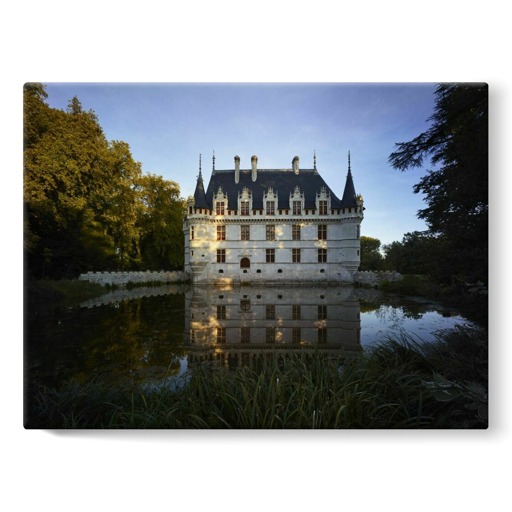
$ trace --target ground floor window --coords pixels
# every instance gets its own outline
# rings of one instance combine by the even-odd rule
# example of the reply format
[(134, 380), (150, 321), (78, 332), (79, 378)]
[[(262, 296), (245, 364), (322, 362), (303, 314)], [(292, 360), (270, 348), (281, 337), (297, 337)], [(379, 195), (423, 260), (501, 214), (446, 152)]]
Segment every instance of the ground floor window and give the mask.
[(327, 249), (318, 249), (318, 262), (321, 263), (326, 263), (327, 261)]
[(225, 263), (226, 261), (226, 253), (225, 249), (217, 249), (217, 263)]
[(301, 250), (297, 248), (298, 249), (292, 249), (292, 262), (295, 263), (300, 263), (301, 261)]
[(269, 263), (274, 263), (275, 261), (275, 249), (266, 249), (266, 262)]

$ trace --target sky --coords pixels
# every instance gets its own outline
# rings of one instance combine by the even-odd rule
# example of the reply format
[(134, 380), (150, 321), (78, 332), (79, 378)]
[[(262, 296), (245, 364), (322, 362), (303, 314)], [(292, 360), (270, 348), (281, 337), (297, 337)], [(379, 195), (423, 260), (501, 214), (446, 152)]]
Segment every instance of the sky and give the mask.
[(121, 140), (129, 144), (134, 159), (141, 163), (143, 172), (160, 175), (179, 184), (183, 198), (194, 193), (201, 153), (203, 176), (207, 185), (211, 174), (213, 153), (217, 170), (234, 168), (234, 155), (240, 155), (242, 169), (250, 167), (250, 157), (256, 153), (260, 169), (291, 168), (293, 156), (299, 156), (301, 168), (313, 168), (313, 159), (316, 152), (317, 169), (336, 195), (341, 198), (348, 168), (348, 154), (350, 150), (352, 173), (357, 193), (363, 196), (366, 209), (361, 234), (377, 238), (384, 244), (402, 240), (404, 233), (426, 229), (425, 223), (417, 218), (417, 211), (426, 206), (421, 195), (413, 193), (412, 189), (427, 169), (416, 169), (405, 172), (395, 171), (387, 161), (397, 142), (406, 142), (428, 129), (435, 102), (435, 83), (194, 83), (46, 83), (49, 106), (65, 110), (70, 99), (76, 96), (85, 110), (94, 110), (108, 140)]

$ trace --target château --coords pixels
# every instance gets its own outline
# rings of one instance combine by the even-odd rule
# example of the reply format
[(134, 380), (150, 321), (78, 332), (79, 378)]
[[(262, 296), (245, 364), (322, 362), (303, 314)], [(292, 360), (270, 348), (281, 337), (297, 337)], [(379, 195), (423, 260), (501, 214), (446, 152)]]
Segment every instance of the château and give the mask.
[(187, 202), (187, 213), (184, 221), (185, 253), (185, 271), (190, 273), (194, 283), (230, 283), (234, 284), (255, 283), (351, 283), (360, 263), (360, 228), (364, 211), (362, 195), (356, 195), (351, 169), (349, 152), (347, 173), (341, 200), (329, 187), (316, 168), (316, 154), (313, 169), (300, 169), (298, 156), (293, 157), (291, 169), (258, 169), (258, 156), (251, 156), (251, 168), (241, 168), (239, 155), (234, 157), (234, 169), (216, 171), (214, 155), (211, 178), (205, 190), (200, 161), (195, 193)]

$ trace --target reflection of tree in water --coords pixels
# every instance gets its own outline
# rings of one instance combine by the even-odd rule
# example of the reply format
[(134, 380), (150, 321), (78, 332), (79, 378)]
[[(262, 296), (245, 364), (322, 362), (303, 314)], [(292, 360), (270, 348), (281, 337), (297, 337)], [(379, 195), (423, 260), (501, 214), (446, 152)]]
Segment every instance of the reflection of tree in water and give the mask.
[(424, 314), (432, 310), (432, 309), (423, 304), (411, 301), (397, 303), (399, 302), (396, 300), (387, 300), (383, 297), (379, 302), (371, 302), (361, 301), (361, 313), (375, 312), (376, 317), (385, 321), (388, 317), (390, 321), (394, 321), (399, 316), (403, 319), (411, 319), (418, 320), (422, 318)]
[(136, 383), (176, 375), (180, 369), (180, 360), (185, 353), (180, 347), (184, 325), (184, 294), (171, 295), (130, 300), (91, 309), (61, 310), (36, 318), (32, 317), (28, 341), (30, 349), (28, 356), (29, 378), (56, 388), (70, 379), (82, 383), (98, 376), (110, 382)]

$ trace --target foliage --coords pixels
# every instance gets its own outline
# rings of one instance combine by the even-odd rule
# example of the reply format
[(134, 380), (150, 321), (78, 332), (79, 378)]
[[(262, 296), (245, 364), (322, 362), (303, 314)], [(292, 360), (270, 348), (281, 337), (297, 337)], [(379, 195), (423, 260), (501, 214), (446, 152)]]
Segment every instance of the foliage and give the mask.
[[(183, 216), (183, 200), (179, 198), (179, 186), (156, 175), (143, 176), (141, 165), (132, 158), (129, 145), (122, 141), (107, 141), (95, 113), (84, 111), (78, 98), (71, 98), (66, 111), (50, 108), (46, 102), (47, 94), (43, 85), (27, 83), (24, 88), (24, 218), (26, 265), (32, 277), (73, 277), (86, 270), (135, 269), (142, 267), (155, 270), (181, 267), (183, 256), (183, 242), (180, 235)], [(149, 205), (148, 199), (154, 192), (156, 182), (160, 197)], [(167, 233), (158, 233), (161, 228)]]
[(379, 239), (366, 236), (360, 236), (360, 242), (361, 258), (360, 269), (361, 271), (376, 270), (382, 270), (384, 266), (384, 259), (380, 251), (381, 243)]
[(439, 241), (427, 233), (415, 232), (405, 234), (401, 242), (396, 241), (383, 246), (385, 257), (386, 267), (391, 270), (395, 270), (403, 274), (420, 274), (431, 275), (437, 273), (436, 259), (434, 255), (439, 248)]
[(146, 174), (140, 180), (142, 207), (140, 211), (138, 224), (142, 233), (140, 243), (143, 256), (143, 263), (146, 268), (162, 269), (167, 268), (178, 269), (182, 267), (184, 255), (184, 243), (181, 224), (175, 221), (183, 218), (186, 210), (185, 201), (179, 197), (180, 192), (179, 185), (174, 182), (165, 180), (160, 176)]
[(399, 340), (387, 339), (363, 355), (346, 356), (338, 360), (315, 354), (290, 356), (278, 359), (257, 370), (246, 367), (231, 370), (206, 364), (197, 367), (171, 387), (163, 387), (150, 391), (139, 388), (124, 388), (108, 386), (97, 380), (81, 385), (72, 382), (65, 390), (41, 389), (26, 422), (26, 428), (284, 428), (292, 429), (332, 428), (487, 428), (487, 334), (484, 330), (459, 327), (453, 331), (439, 333), (437, 343), (419, 345), (406, 336)]
[(435, 255), (435, 264), (446, 269), (445, 280), (455, 274), (460, 274), (473, 281), (481, 280), (487, 283), (488, 255), (488, 86), (484, 84), (462, 84), (440, 84), (436, 90), (436, 106), (431, 118), (432, 124), (428, 130), (410, 141), (396, 144), (396, 150), (390, 155), (389, 160), (393, 167), (401, 171), (422, 166), (425, 159), (429, 158), (433, 167), (414, 187), (413, 192), (425, 194), (426, 208), (419, 211), (418, 216), (426, 221), (430, 232), (439, 242), (440, 249)]

